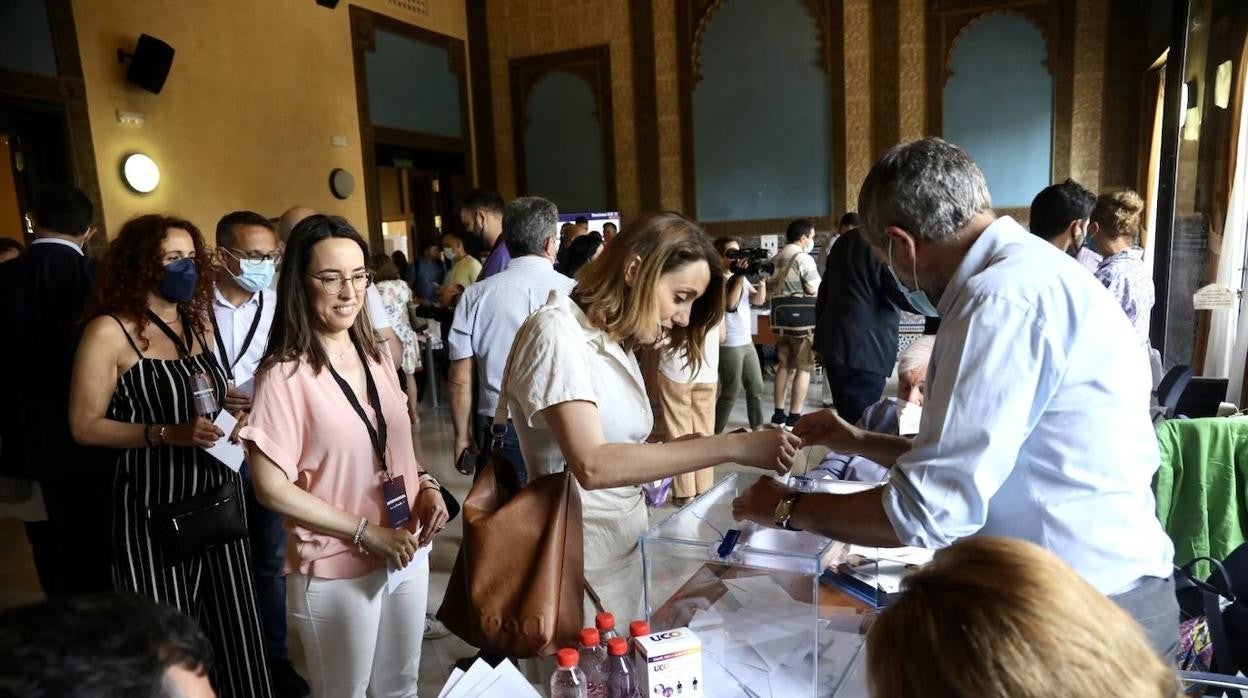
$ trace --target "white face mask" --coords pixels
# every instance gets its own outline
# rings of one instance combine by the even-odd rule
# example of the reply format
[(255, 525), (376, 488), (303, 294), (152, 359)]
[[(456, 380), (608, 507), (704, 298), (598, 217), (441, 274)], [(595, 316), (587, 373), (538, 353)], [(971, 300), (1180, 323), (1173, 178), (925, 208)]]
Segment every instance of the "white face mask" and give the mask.
[(897, 412), (898, 420), (898, 431), (900, 436), (912, 436), (918, 434), (921, 419), (922, 407), (916, 404), (903, 400), (898, 400), (898, 408)]

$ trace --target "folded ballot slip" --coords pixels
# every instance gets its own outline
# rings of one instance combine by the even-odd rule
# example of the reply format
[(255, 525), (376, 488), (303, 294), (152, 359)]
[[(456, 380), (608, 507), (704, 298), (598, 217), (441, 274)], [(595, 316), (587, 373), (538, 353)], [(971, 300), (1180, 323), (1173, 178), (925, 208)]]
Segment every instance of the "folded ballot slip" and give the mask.
[(643, 695), (664, 698), (675, 696), (701, 696), (706, 694), (702, 671), (702, 644), (697, 635), (689, 629), (682, 627), (635, 638), (634, 666), (638, 672)]

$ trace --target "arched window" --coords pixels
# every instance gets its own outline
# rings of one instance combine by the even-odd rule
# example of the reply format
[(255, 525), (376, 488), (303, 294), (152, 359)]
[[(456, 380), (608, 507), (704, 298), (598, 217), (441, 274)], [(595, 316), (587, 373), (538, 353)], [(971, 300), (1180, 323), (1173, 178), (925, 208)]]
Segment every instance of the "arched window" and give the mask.
[(1053, 147), (1054, 81), (1047, 65), (1049, 57), (1044, 35), (1029, 19), (1015, 13), (991, 13), (973, 20), (954, 41), (948, 65), (950, 76), (943, 89), (943, 137), (965, 148), (978, 163), (987, 180), (995, 208), (1028, 207), (1033, 197), (1051, 182)]
[(523, 133), (525, 159), (523, 163), (527, 193), (548, 198), (564, 211), (601, 211), (609, 208), (605, 172), (602, 126), (591, 87), (582, 78), (569, 72), (558, 71), (542, 76), (532, 87), (528, 99), (528, 122)]
[(697, 47), (701, 75), (692, 92), (692, 131), (697, 218), (703, 221), (759, 220), (828, 215), (831, 205), (828, 81), (822, 64), (820, 28), (802, 0), (726, 0), (709, 16)]

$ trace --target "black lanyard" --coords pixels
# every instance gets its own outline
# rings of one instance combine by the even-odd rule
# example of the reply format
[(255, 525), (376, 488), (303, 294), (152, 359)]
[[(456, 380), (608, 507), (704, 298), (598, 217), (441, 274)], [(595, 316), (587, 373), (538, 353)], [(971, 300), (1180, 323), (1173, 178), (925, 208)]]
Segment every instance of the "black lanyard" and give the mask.
[(257, 296), (258, 300), (258, 306), (248, 331), (245, 337), (242, 347), (236, 357), (231, 361), (224, 345), (220, 329), (216, 317), (215, 311), (211, 312), (210, 316), (214, 329), (215, 341), (221, 358), (221, 362), (228, 379), (232, 384), (235, 378), (233, 369), (247, 352), (257, 330), (263, 311), (263, 292), (259, 292)]
[(366, 415), (352, 388), (330, 364), (326, 364), (331, 374), (367, 430), (382, 471), (389, 477), (385, 452), (388, 437), (387, 426), (376, 385), (368, 366), (364, 353), (358, 343), (353, 341), (365, 377), (367, 397), (377, 419), (376, 429)]
[(178, 337), (168, 325), (151, 310), (147, 309), (147, 314), (149, 318), (174, 344), (179, 354), (184, 358), (190, 358), (192, 343), (189, 324), (183, 318), (183, 327), (186, 339)]

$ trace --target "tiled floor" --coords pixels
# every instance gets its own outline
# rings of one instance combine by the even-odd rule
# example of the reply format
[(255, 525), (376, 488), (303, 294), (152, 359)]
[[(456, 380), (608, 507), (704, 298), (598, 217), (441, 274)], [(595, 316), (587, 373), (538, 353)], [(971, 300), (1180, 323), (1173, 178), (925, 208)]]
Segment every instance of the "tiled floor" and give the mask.
[[(22, 524), (14, 519), (0, 520), (0, 609), (42, 599)], [(451, 452), (453, 437), (448, 411), (444, 407), (437, 409), (425, 408), (419, 425), (413, 429), (417, 458), (462, 500), (471, 483), (471, 478), (460, 474), (453, 468)], [(447, 638), (425, 642), (421, 662), (420, 693), (426, 696), (436, 696), (456, 660), (474, 655), (475, 650), (452, 635)], [(441, 603), (462, 534), (460, 523), (456, 518), (436, 540), (431, 557), (431, 572), (429, 590), (429, 609), (436, 609)], [(728, 430), (747, 425), (743, 396), (735, 407)], [(808, 409), (816, 409), (821, 401), (822, 384), (812, 385), (807, 401)], [(290, 639), (292, 660), (302, 669), (302, 652), (293, 633)], [(764, 410), (769, 417), (771, 410), (771, 385), (768, 381), (764, 395)], [(744, 468), (728, 465), (716, 469), (718, 477)], [(669, 506), (652, 512), (652, 520), (670, 513), (673, 507)], [(802, 467), (806, 458), (801, 458), (798, 467)], [(812, 453), (811, 464), (818, 455)]]

